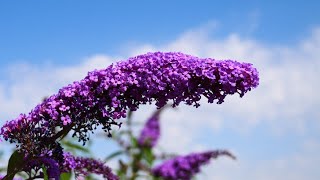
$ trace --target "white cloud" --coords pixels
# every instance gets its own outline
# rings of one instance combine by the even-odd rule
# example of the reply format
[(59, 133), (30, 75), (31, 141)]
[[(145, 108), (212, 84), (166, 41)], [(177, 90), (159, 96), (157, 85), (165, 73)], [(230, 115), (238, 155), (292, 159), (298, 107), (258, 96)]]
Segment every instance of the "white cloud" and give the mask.
[(199, 177), (201, 179), (212, 179), (223, 180), (242, 179), (246, 179), (273, 180), (278, 180), (282, 179), (299, 180), (303, 179), (314, 180), (319, 179), (320, 175), (317, 164), (320, 160), (319, 156), (317, 155), (320, 149), (320, 145), (319, 141), (310, 140), (306, 140), (305, 144), (295, 150), (297, 152), (290, 155), (286, 155), (281, 158), (271, 158), (267, 160), (259, 160), (248, 157), (239, 157), (238, 161), (229, 160), (225, 158), (212, 161), (209, 165), (204, 168), (204, 173), (200, 174)]
[[(253, 63), (259, 70), (261, 79), (259, 87), (245, 95), (244, 100), (235, 96), (227, 98), (226, 102), (218, 108), (220, 118), (229, 114), (237, 117), (237, 123), (242, 124), (246, 122), (247, 126), (254, 125), (262, 121), (266, 121), (276, 128), (281, 123), (281, 129), (275, 129), (282, 132), (289, 131), (304, 132), (305, 114), (311, 114), (310, 121), (316, 120), (319, 114), (316, 108), (320, 103), (320, 96), (317, 96), (317, 90), (320, 86), (320, 82), (317, 78), (320, 67), (320, 56), (319, 52), (320, 48), (320, 29), (315, 29), (311, 36), (296, 45), (268, 47), (252, 39), (242, 39), (236, 34), (231, 34), (223, 39), (215, 39), (210, 36), (210, 32), (207, 27), (188, 31), (167, 45), (156, 47), (149, 45), (141, 45), (138, 52), (143, 53), (152, 50), (179, 51), (203, 57), (213, 57), (217, 59), (234, 59)], [(212, 105), (204, 104), (205, 108), (213, 109)], [(143, 52), (144, 46), (148, 48)]]
[[(123, 55), (135, 55), (150, 51), (179, 51), (203, 57), (213, 57), (217, 59), (236, 59), (242, 61), (252, 62), (260, 71), (261, 83), (259, 87), (246, 95), (241, 100), (238, 96), (228, 97), (223, 105), (215, 105), (203, 103), (199, 109), (183, 106), (176, 111), (168, 110), (163, 114), (162, 123), (163, 135), (160, 142), (160, 146), (165, 147), (168, 151), (188, 153), (193, 150), (205, 149), (210, 147), (212, 142), (208, 139), (208, 144), (196, 144), (196, 139), (202, 128), (206, 127), (217, 133), (227, 128), (241, 132), (250, 133), (253, 128), (262, 123), (268, 124), (267, 128), (279, 134), (300, 134), (306, 136), (311, 136), (308, 131), (308, 125), (313, 124), (317, 125), (320, 131), (319, 114), (320, 96), (316, 93), (320, 86), (320, 81), (317, 79), (320, 71), (320, 29), (315, 28), (312, 32), (311, 36), (296, 44), (285, 46), (268, 46), (253, 39), (245, 39), (234, 33), (224, 38), (215, 39), (211, 33), (215, 26), (214, 23), (207, 26), (189, 30), (170, 43), (160, 46), (155, 46), (151, 44), (143, 44), (135, 46), (129, 53), (123, 53)], [(52, 64), (48, 64), (44, 66), (38, 66), (30, 64), (16, 64), (9, 67), (5, 83), (0, 81), (0, 119), (8, 119), (16, 116), (21, 112), (27, 112), (46, 96), (56, 92), (62, 86), (84, 77), (87, 71), (104, 67), (121, 58), (104, 55), (97, 55), (83, 59), (78, 65), (70, 67), (57, 67)], [(318, 139), (306, 143), (309, 150), (298, 150), (296, 155), (289, 155), (280, 159), (272, 158), (268, 161), (256, 160), (242, 158), (236, 163), (224, 159), (220, 160), (205, 171), (208, 176), (202, 178), (215, 177), (221, 179), (300, 179), (318, 179), (314, 176), (320, 177), (315, 170), (316, 164), (313, 158), (317, 153), (314, 149), (320, 150)], [(136, 113), (135, 119), (143, 121), (150, 111), (145, 107)], [(241, 158), (241, 152), (237, 153)]]
[(16, 117), (20, 113), (28, 113), (37, 103), (41, 102), (42, 98), (57, 92), (59, 88), (73, 82), (74, 81), (79, 80), (86, 76), (87, 72), (95, 69), (99, 69), (107, 66), (114, 62), (114, 58), (109, 57), (105, 55), (97, 55), (83, 59), (78, 65), (70, 67), (57, 67), (52, 64), (47, 64), (43, 66), (39, 66), (25, 63), (15, 64), (2, 70), (6, 71), (6, 82), (0, 82), (0, 102), (6, 102), (0, 104), (1, 114), (0, 116), (1, 120)]
[[(204, 149), (212, 147), (213, 140), (208, 137), (208, 144), (197, 144), (197, 136), (204, 127), (211, 127), (212, 131), (218, 131), (222, 129), (232, 128), (237, 131), (249, 133), (251, 129), (261, 124), (267, 124), (267, 128), (281, 138), (283, 134), (298, 134), (303, 137), (312, 136), (307, 127), (315, 125), (319, 126), (320, 113), (318, 109), (320, 102), (320, 97), (317, 91), (320, 87), (319, 75), (320, 69), (320, 28), (313, 29), (311, 36), (296, 44), (285, 46), (267, 46), (253, 39), (244, 39), (236, 34), (231, 34), (223, 39), (215, 39), (203, 28), (187, 31), (171, 43), (161, 46), (155, 47), (151, 45), (141, 45), (138, 53), (144, 53), (151, 50), (179, 51), (203, 57), (213, 57), (219, 59), (235, 59), (250, 62), (260, 71), (261, 82), (259, 87), (246, 95), (241, 99), (236, 96), (228, 97), (225, 103), (219, 106), (203, 103), (203, 106), (198, 109), (183, 107), (177, 112), (164, 114), (162, 125), (164, 133), (160, 142), (160, 146), (164, 147), (169, 151), (184, 153), (197, 150), (199, 146)], [(249, 157), (245, 159), (240, 158), (242, 153), (237, 153), (240, 157), (239, 163), (221, 160), (218, 164), (213, 163), (204, 171), (209, 176), (200, 176), (204, 179), (318, 179), (320, 175), (315, 168), (317, 160), (314, 159), (317, 154), (319, 139), (312, 142), (318, 146), (309, 145), (313, 151), (297, 150), (288, 150), (288, 154), (296, 151), (295, 155), (286, 155), (280, 159), (268, 154), (271, 158), (267, 161), (259, 159), (255, 160)], [(272, 147), (275, 148), (287, 148), (285, 143), (282, 147)], [(297, 140), (297, 144), (304, 143)], [(259, 136), (254, 133), (250, 136)], [(144, 46), (148, 48), (143, 51)]]

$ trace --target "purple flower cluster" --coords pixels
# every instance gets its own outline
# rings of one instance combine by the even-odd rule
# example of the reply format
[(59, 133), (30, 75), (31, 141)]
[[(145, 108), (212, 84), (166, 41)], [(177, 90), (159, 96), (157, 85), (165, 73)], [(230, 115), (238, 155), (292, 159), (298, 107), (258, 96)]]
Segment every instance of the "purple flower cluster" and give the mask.
[[(42, 168), (43, 166), (46, 168), (48, 177), (51, 179), (58, 180), (60, 179), (60, 172), (59, 163), (53, 159), (49, 158), (46, 158), (42, 157), (44, 158), (39, 158), (31, 160), (25, 165), (24, 170), (26, 172), (31, 176), (32, 172), (33, 174), (32, 170), (36, 172)], [(42, 176), (43, 178), (43, 173)]]
[(90, 158), (78, 157), (73, 156), (69, 153), (64, 153), (65, 161), (62, 168), (62, 172), (69, 172), (73, 171), (77, 174), (82, 174), (80, 175), (86, 176), (90, 173), (94, 173), (99, 175), (103, 175), (104, 178), (110, 180), (118, 180), (119, 178), (115, 175), (113, 174), (111, 169), (103, 163), (99, 161)]
[(217, 150), (219, 151), (212, 151), (201, 153), (194, 153), (184, 156), (178, 156), (172, 159), (166, 161), (162, 164), (156, 167), (152, 170), (153, 175), (157, 177), (160, 177), (166, 180), (190, 180), (194, 175), (200, 171), (200, 166), (207, 164), (212, 158), (217, 158), (218, 156), (225, 155), (235, 159), (235, 158), (232, 154), (227, 151), (221, 151)]
[(150, 119), (148, 119), (144, 127), (141, 132), (140, 137), (139, 135), (138, 142), (139, 146), (144, 147), (149, 147), (151, 148), (155, 146), (160, 136), (159, 111), (158, 111), (152, 115)]
[(88, 134), (100, 125), (109, 135), (112, 125), (120, 125), (116, 120), (125, 117), (128, 109), (134, 111), (138, 109), (140, 105), (154, 102), (159, 109), (171, 101), (173, 101), (173, 107), (178, 106), (181, 102), (198, 107), (202, 96), (206, 97), (209, 103), (217, 102), (222, 103), (227, 95), (238, 93), (242, 97), (245, 93), (258, 85), (259, 79), (257, 70), (248, 63), (242, 63), (230, 60), (216, 60), (209, 58), (200, 58), (180, 53), (170, 53), (155, 52), (130, 58), (126, 61), (122, 61), (110, 66), (105, 69), (92, 71), (83, 79), (60, 89), (58, 93), (48, 97), (45, 101), (38, 105), (28, 114), (22, 114), (15, 119), (6, 123), (1, 129), (0, 134), (3, 138), (11, 143), (17, 143), (18, 148), (23, 151), (29, 156), (35, 156), (42, 153), (47, 150), (54, 150), (57, 139), (62, 137), (72, 130), (74, 136), (84, 143), (88, 140)]
[[(63, 162), (59, 163), (51, 157), (52, 158), (46, 157), (40, 157), (32, 159), (24, 159), (25, 163), (23, 167), (22, 171), (26, 172), (30, 177), (35, 176), (38, 178), (43, 178), (44, 176), (43, 172), (41, 171), (44, 166), (46, 168), (48, 177), (51, 179), (60, 180), (60, 172), (69, 172), (73, 171), (77, 174), (82, 174), (80, 175), (86, 176), (90, 173), (94, 173), (99, 175), (103, 175), (104, 178), (110, 180), (118, 180), (118, 177), (112, 173), (112, 170), (102, 162), (92, 159), (93, 158), (76, 157), (67, 152), (63, 152)], [(37, 173), (40, 171), (40, 174)]]

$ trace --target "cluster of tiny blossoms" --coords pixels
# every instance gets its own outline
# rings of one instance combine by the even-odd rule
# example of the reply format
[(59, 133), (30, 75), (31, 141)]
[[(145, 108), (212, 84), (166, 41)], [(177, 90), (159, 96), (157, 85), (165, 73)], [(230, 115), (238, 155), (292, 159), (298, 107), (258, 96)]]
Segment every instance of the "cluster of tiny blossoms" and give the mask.
[(160, 131), (159, 112), (161, 111), (158, 111), (152, 115), (151, 118), (148, 119), (144, 127), (141, 131), (138, 141), (139, 146), (144, 147), (149, 147), (151, 148), (155, 146), (160, 136)]
[(103, 175), (104, 178), (110, 180), (118, 180), (118, 177), (112, 173), (111, 169), (103, 163), (97, 160), (91, 159), (93, 158), (76, 157), (67, 152), (63, 152), (64, 160), (60, 165), (55, 159), (44, 157), (40, 157), (29, 160), (26, 160), (23, 169), (31, 178), (35, 171), (36, 173), (36, 178), (43, 178), (44, 176), (43, 172), (37, 173), (39, 171), (44, 167), (46, 168), (47, 172), (48, 178), (57, 180), (60, 179), (60, 174), (64, 172), (68, 173), (73, 172), (82, 176), (86, 176), (92, 173), (100, 175)]
[[(23, 170), (30, 176), (28, 177), (32, 177), (32, 173), (37, 172), (44, 167), (46, 167), (48, 177), (52, 179), (56, 180), (60, 179), (60, 172), (59, 163), (53, 159), (49, 158), (36, 158), (38, 159), (34, 159), (27, 162)], [(40, 177), (43, 177), (43, 173), (42, 174), (41, 172)]]
[(194, 175), (200, 171), (200, 166), (207, 164), (213, 158), (217, 158), (218, 156), (225, 155), (235, 159), (235, 158), (232, 154), (227, 151), (222, 151), (216, 150), (218, 151), (212, 151), (201, 153), (194, 153), (184, 156), (178, 156), (172, 159), (166, 161), (162, 164), (156, 167), (152, 170), (154, 176), (164, 178), (162, 179), (169, 180), (190, 180)]
[(65, 161), (62, 168), (62, 172), (69, 172), (73, 171), (77, 174), (81, 176), (86, 176), (90, 173), (98, 174), (99, 175), (103, 175), (104, 178), (110, 180), (118, 180), (119, 178), (115, 175), (113, 174), (111, 169), (102, 162), (95, 160), (91, 158), (77, 157), (73, 156), (69, 153), (64, 153)]
[(73, 136), (85, 143), (88, 139), (88, 134), (100, 125), (106, 132), (110, 134), (111, 126), (116, 125), (121, 126), (115, 120), (125, 117), (128, 109), (134, 111), (138, 109), (139, 105), (155, 102), (155, 104), (159, 109), (171, 101), (174, 106), (178, 106), (181, 102), (198, 107), (202, 96), (206, 97), (209, 103), (217, 102), (222, 103), (227, 95), (237, 93), (242, 97), (245, 93), (258, 85), (259, 78), (257, 70), (248, 63), (242, 63), (231, 60), (216, 60), (209, 58), (200, 58), (180, 53), (168, 52), (170, 53), (155, 52), (130, 58), (126, 61), (122, 61), (101, 70), (95, 70), (91, 72), (83, 79), (60, 89), (58, 93), (48, 97), (45, 101), (38, 105), (28, 114), (22, 114), (17, 118), (6, 123), (1, 129), (0, 133), (4, 139), (12, 143), (17, 143), (17, 147), (29, 156), (35, 156), (38, 154), (42, 154), (56, 147), (56, 141), (72, 130)]

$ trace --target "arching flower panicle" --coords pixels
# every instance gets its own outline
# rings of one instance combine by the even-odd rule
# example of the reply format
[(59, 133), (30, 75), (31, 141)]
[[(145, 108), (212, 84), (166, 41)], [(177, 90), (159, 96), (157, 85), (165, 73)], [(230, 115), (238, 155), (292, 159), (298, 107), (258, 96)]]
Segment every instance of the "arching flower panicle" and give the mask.
[(52, 144), (55, 144), (57, 139), (64, 136), (71, 130), (74, 136), (84, 143), (89, 139), (89, 133), (93, 131), (100, 125), (109, 135), (113, 125), (121, 126), (117, 119), (125, 117), (127, 110), (136, 111), (140, 105), (155, 102), (156, 107), (160, 108), (171, 102), (173, 107), (178, 106), (182, 102), (188, 105), (199, 107), (201, 97), (206, 97), (209, 103), (215, 102), (219, 104), (223, 102), (226, 96), (237, 93), (242, 97), (245, 93), (258, 86), (259, 82), (259, 78), (257, 70), (248, 63), (242, 63), (231, 60), (216, 60), (209, 58), (201, 58), (181, 53), (169, 52), (165, 53), (161, 52), (149, 53), (130, 58), (126, 61), (121, 61), (104, 69), (91, 71), (84, 79), (72, 83), (60, 89), (58, 93), (51, 96), (38, 105), (29, 114), (22, 114), (15, 119), (6, 123), (0, 130), (0, 135), (6, 140), (12, 143), (17, 143), (18, 148), (31, 156), (42, 153), (43, 149), (52, 149)]
[(200, 167), (208, 163), (211, 159), (216, 158), (220, 156), (228, 156), (234, 159), (235, 159), (235, 155), (234, 157), (230, 152), (222, 150), (218, 150), (216, 151), (211, 151), (200, 153), (194, 153), (184, 156), (178, 156), (169, 160), (166, 161), (152, 170), (152, 172), (154, 176), (163, 178), (165, 180), (191, 180), (191, 179), (196, 173), (200, 172)]

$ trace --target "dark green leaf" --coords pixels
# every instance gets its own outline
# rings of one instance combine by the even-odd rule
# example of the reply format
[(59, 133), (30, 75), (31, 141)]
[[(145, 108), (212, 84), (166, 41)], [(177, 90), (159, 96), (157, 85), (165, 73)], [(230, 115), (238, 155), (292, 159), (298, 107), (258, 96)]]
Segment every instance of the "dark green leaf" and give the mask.
[(129, 178), (126, 178), (126, 176), (128, 169), (128, 165), (123, 162), (121, 161), (123, 160), (119, 160), (119, 168), (116, 172), (118, 177), (119, 177), (120, 180), (125, 180)]
[(105, 162), (106, 162), (114, 158), (115, 157), (120, 155), (124, 153), (125, 152), (120, 150), (118, 151), (117, 151), (111, 154), (105, 158)]
[(15, 150), (17, 151), (14, 151), (10, 158), (8, 162), (7, 175), (2, 179), (5, 180), (12, 180), (14, 177), (16, 173), (20, 171), (24, 164), (24, 154)]
[(86, 148), (80, 145), (73, 143), (69, 141), (63, 141), (63, 145), (67, 146), (68, 148), (78, 150), (85, 153), (90, 153), (90, 151)]

